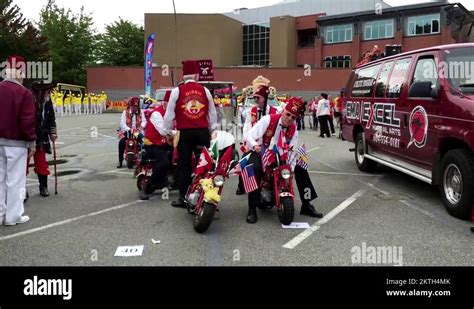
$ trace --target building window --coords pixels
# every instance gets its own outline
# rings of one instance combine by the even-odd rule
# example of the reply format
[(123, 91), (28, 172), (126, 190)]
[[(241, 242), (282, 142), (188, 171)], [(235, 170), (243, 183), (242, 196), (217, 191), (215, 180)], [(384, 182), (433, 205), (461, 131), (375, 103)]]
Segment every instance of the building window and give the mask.
[(423, 35), (425, 34), (440, 33), (440, 14), (433, 14), (429, 15), (417, 16), (408, 17), (408, 21), (407, 34), (409, 36)]
[(301, 48), (310, 47), (314, 46), (316, 35), (316, 29), (311, 29), (309, 30), (304, 30), (298, 31), (298, 47)]
[(348, 54), (344, 56), (331, 56), (325, 57), (324, 63), (324, 67), (327, 68), (351, 68), (351, 58)]
[(247, 25), (243, 25), (243, 52), (242, 65), (252, 65), (267, 66), (269, 63), (269, 49), (270, 30), (269, 23), (261, 23), (263, 24)]
[(352, 41), (352, 24), (345, 24), (343, 25), (328, 26), (326, 27), (325, 36), (325, 43), (331, 43), (348, 42)]
[(382, 20), (366, 22), (365, 24), (364, 31), (364, 40), (370, 40), (386, 38), (392, 38), (393, 36), (393, 25), (394, 23), (392, 19), (387, 19), (389, 20)]

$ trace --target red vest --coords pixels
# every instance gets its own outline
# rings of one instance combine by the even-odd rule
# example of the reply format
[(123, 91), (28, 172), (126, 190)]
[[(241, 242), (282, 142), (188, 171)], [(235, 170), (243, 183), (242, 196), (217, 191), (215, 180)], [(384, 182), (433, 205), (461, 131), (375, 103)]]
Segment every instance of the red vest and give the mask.
[[(251, 110), (251, 121), (253, 127), (257, 122), (258, 120), (258, 110), (257, 106), (253, 106)], [(277, 109), (271, 106), (270, 105), (269, 111), (269, 115), (278, 114)]]
[(176, 119), (176, 124), (177, 130), (200, 128), (208, 128), (209, 126), (208, 119), (209, 105), (214, 103), (208, 101), (204, 87), (195, 82), (189, 82), (179, 86), (179, 97), (176, 103), (175, 111)]
[(150, 114), (149, 121), (147, 121), (145, 133), (145, 138), (149, 140), (153, 143), (153, 145), (159, 146), (166, 145), (167, 143), (166, 137), (163, 137), (155, 127), (151, 121), (151, 116), (154, 112), (158, 112), (163, 118), (165, 114), (164, 106), (160, 106), (152, 110)]
[[(274, 114), (270, 115), (270, 123), (264, 135), (263, 134), (262, 144), (264, 148), (268, 148), (273, 137), (276, 131), (277, 126), (279, 121), (281, 117), (281, 114)], [(297, 128), (295, 123), (292, 124), (294, 125), (289, 126), (285, 133), (286, 143), (289, 145), (295, 133)]]

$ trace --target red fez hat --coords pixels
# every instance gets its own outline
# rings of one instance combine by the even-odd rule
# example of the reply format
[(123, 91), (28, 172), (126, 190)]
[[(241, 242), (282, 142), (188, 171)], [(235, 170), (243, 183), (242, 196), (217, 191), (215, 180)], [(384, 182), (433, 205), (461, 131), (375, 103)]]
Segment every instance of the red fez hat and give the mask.
[(267, 98), (269, 93), (269, 87), (264, 85), (260, 85), (254, 92), (254, 95), (259, 95), (265, 98)]
[(140, 102), (140, 98), (135, 96), (136, 97), (131, 97), (128, 101), (128, 105), (131, 107), (138, 107)]
[(305, 107), (305, 102), (300, 98), (295, 97), (291, 97), (289, 100), (288, 104), (285, 106), (285, 110), (286, 110), (295, 115), (300, 115), (304, 113)]
[(25, 65), (26, 65), (25, 60), (22, 56), (14, 55), (12, 55), (7, 58), (7, 62), (10, 68), (14, 68), (15, 69), (19, 68), (19, 64), (22, 63)]
[(199, 66), (198, 61), (192, 60), (187, 60), (182, 62), (183, 68), (183, 76), (189, 75), (193, 75), (195, 74), (199, 75), (200, 74), (200, 70)]
[(166, 90), (163, 100), (163, 101), (168, 102), (170, 98), (171, 92), (171, 90)]

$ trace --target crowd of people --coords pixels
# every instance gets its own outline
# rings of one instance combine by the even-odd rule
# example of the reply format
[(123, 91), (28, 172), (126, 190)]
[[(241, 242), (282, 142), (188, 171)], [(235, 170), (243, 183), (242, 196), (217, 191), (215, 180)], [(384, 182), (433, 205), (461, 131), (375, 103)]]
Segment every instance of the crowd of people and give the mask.
[(51, 94), (51, 99), (53, 103), (55, 111), (58, 116), (70, 116), (73, 114), (77, 115), (88, 114), (100, 114), (106, 111), (107, 95), (104, 90), (98, 94), (93, 93), (77, 92), (69, 90), (61, 90), (54, 88)]

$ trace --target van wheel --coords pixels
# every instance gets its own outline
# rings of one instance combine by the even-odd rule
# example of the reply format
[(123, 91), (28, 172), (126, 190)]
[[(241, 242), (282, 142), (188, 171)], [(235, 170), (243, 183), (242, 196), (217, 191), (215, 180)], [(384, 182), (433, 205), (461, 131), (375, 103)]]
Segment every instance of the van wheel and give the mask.
[(359, 132), (357, 135), (355, 142), (355, 159), (357, 166), (361, 171), (371, 173), (375, 171), (377, 164), (378, 163), (368, 159), (363, 155), (367, 152), (365, 152), (365, 147), (363, 137), (364, 132)]
[(444, 205), (449, 214), (457, 218), (464, 219), (470, 219), (471, 209), (474, 202), (474, 155), (469, 151), (462, 149), (456, 149), (446, 153), (441, 162), (439, 188), (442, 195)]

